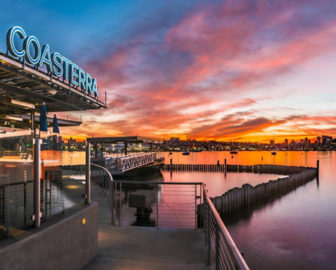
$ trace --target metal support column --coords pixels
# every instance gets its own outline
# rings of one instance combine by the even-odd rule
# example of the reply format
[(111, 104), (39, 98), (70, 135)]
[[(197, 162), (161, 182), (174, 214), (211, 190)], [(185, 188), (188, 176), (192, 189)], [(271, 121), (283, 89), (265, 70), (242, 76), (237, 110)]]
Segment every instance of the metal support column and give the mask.
[(91, 202), (91, 171), (90, 166), (91, 162), (90, 151), (90, 144), (91, 143), (87, 142), (86, 149), (86, 177), (85, 194), (85, 202), (86, 204), (90, 204)]
[(98, 147), (97, 143), (94, 143), (94, 147), (95, 157), (97, 160), (98, 156)]
[(35, 227), (40, 227), (40, 217), (41, 219), (40, 212), (40, 202), (41, 200), (40, 187), (40, 140), (38, 134), (35, 138), (34, 143), (34, 221)]
[(128, 145), (127, 141), (124, 142), (124, 146), (125, 150), (124, 148), (125, 153), (125, 157), (128, 153), (127, 151)]
[(34, 138), (36, 137), (36, 133), (35, 122), (35, 112), (33, 109), (31, 112), (31, 129), (33, 137)]
[(224, 162), (224, 172), (226, 178), (227, 170), (227, 161), (225, 157)]

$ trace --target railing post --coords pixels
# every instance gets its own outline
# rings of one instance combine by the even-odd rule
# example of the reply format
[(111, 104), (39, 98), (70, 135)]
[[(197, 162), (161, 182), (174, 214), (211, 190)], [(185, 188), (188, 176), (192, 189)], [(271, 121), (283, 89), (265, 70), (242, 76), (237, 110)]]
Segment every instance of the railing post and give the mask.
[(115, 187), (114, 189), (115, 182), (109, 182), (110, 190), (111, 209), (111, 224), (115, 226), (116, 225), (115, 218), (115, 196), (114, 191)]
[(216, 266), (216, 270), (219, 270), (220, 268), (219, 251), (219, 229), (217, 223), (216, 223), (214, 227), (215, 227), (215, 240), (216, 238), (215, 243), (216, 243), (215, 250), (215, 258)]
[(157, 203), (156, 204), (156, 227), (158, 231), (159, 228), (159, 199), (158, 192), (159, 192), (157, 189), (156, 195), (156, 199)]
[(122, 210), (122, 183), (119, 183), (119, 207), (118, 218), (119, 226), (121, 226), (121, 222)]
[(35, 227), (40, 227), (40, 221), (41, 223), (40, 216), (40, 203), (41, 199), (40, 188), (40, 139), (38, 135), (35, 137), (34, 152), (34, 223)]
[(207, 208), (206, 206), (207, 212), (207, 244), (208, 248), (207, 252), (208, 250), (207, 259), (208, 265), (212, 264), (211, 263), (211, 243), (210, 226), (210, 207), (207, 203)]
[(204, 201), (203, 208), (203, 221), (202, 219), (203, 225), (204, 241), (204, 245), (207, 245), (207, 221), (206, 204)]
[(195, 189), (194, 188), (195, 195), (194, 193), (195, 199), (195, 230), (197, 230), (197, 213), (198, 215), (197, 206), (197, 186), (196, 184), (194, 185)]
[(23, 187), (24, 187), (23, 191), (24, 195), (23, 201), (24, 199), (24, 226), (28, 225), (27, 224), (27, 184), (25, 180)]
[(87, 204), (91, 203), (91, 169), (90, 167), (91, 163), (90, 148), (90, 144), (91, 143), (87, 142), (86, 149), (86, 176), (85, 195), (85, 203)]

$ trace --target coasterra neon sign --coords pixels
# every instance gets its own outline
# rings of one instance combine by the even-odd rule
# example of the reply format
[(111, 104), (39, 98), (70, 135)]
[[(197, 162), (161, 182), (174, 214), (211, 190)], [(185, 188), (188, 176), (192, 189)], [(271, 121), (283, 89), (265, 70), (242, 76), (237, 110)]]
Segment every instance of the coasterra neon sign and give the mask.
[(33, 67), (39, 69), (45, 67), (48, 73), (60, 78), (74, 86), (80, 88), (89, 94), (93, 94), (96, 98), (98, 96), (97, 81), (88, 73), (74, 63), (57, 52), (53, 52), (51, 53), (49, 44), (41, 45), (37, 37), (33, 35), (28, 36), (24, 30), (24, 29), (19, 26), (15, 26), (10, 28), (7, 34), (7, 48), (11, 55), (17, 58), (23, 59), (27, 63)]

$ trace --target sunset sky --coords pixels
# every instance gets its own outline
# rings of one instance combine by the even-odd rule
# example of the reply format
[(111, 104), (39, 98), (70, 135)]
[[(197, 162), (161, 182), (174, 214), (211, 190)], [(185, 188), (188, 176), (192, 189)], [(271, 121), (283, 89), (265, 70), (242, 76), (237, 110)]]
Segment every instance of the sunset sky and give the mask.
[(27, 33), (36, 35), (42, 43), (49, 43), (52, 51), (58, 51), (84, 68), (97, 78), (101, 100), (107, 92), (108, 109), (94, 112), (73, 113), (68, 116), (77, 119), (81, 114), (83, 123), (81, 127), (61, 130), (63, 134), (76, 134), (92, 136), (103, 136), (142, 135), (168, 138), (174, 136), (185, 138), (252, 141), (263, 141), (273, 139), (312, 137), (324, 134), (336, 136), (336, 1), (301, 1), (297, 0), (261, 1), (234, 0), (230, 1), (178, 0), (132, 1), (128, 0), (112, 1), (17, 1), (1, 0), (0, 21), (0, 51), (4, 50), (6, 32), (10, 26), (21, 25)]

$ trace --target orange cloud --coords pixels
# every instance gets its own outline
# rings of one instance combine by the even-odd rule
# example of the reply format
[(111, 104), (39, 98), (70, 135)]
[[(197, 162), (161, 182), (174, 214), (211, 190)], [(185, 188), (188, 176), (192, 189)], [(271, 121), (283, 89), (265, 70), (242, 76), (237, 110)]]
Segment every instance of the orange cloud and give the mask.
[[(336, 50), (335, 42), (333, 38), (336, 28), (336, 16), (321, 18), (321, 14), (328, 10), (328, 3), (323, 1), (306, 4), (299, 2), (285, 0), (271, 5), (262, 1), (250, 5), (245, 1), (228, 1), (218, 4), (201, 4), (174, 23), (164, 28), (160, 25), (148, 27), (150, 19), (146, 26), (135, 30), (124, 43), (112, 46), (104, 57), (98, 57), (88, 62), (87, 69), (98, 77), (100, 89), (107, 91), (109, 109), (92, 113), (80, 128), (65, 129), (67, 133), (74, 132), (91, 136), (118, 135), (175, 136), (197, 138), (243, 140), (253, 135), (259, 138), (268, 137), (270, 129), (279, 129), (284, 136), (295, 136), (291, 127), (296, 126), (298, 136), (310, 136), (324, 133), (335, 134), (335, 117), (318, 114), (308, 117), (304, 111), (292, 116), (292, 110), (273, 118), (268, 116), (260, 102), (268, 98), (269, 103), (274, 102), (274, 93), (260, 93), (260, 86), (291, 72), (314, 58)], [(313, 12), (306, 12), (302, 7), (307, 5)], [(334, 110), (330, 106), (326, 111)], [(317, 128), (311, 128), (315, 123)], [(113, 118), (117, 113), (119, 117)], [(280, 85), (278, 91), (282, 90)]]

